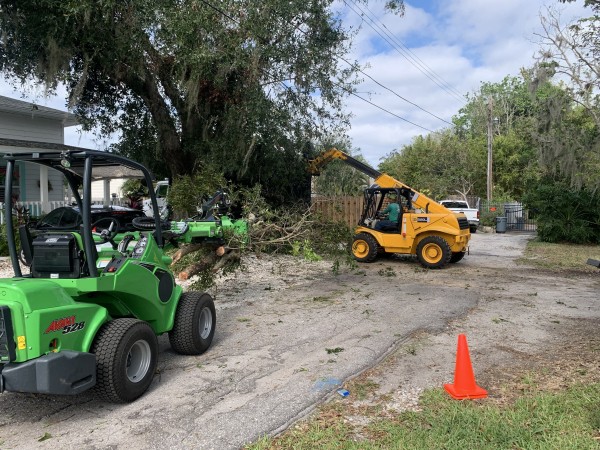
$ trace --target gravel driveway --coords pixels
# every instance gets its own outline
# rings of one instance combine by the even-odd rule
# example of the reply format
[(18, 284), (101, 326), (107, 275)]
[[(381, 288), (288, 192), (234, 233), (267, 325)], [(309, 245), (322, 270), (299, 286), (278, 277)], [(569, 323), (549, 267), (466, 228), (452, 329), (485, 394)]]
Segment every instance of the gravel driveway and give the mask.
[(470, 256), (443, 271), (425, 271), (413, 260), (388, 258), (334, 275), (328, 262), (310, 263), (287, 257), (246, 259), (246, 270), (220, 282), (212, 291), (217, 304), (217, 331), (212, 348), (199, 357), (185, 357), (171, 352), (166, 335), (160, 338), (159, 370), (149, 391), (133, 404), (116, 405), (100, 402), (90, 394), (67, 397), (6, 393), (0, 396), (0, 448), (162, 448), (233, 449), (283, 429), (333, 395), (343, 382), (379, 364), (375, 377), (381, 393), (390, 395), (390, 407), (400, 410), (414, 406), (422, 389), (452, 381), (457, 333), (466, 333), (479, 384), (493, 379), (518, 362), (544, 353), (545, 349), (564, 340), (572, 328), (600, 318), (600, 307), (597, 302), (600, 276), (562, 277), (515, 264), (531, 235), (473, 234)]

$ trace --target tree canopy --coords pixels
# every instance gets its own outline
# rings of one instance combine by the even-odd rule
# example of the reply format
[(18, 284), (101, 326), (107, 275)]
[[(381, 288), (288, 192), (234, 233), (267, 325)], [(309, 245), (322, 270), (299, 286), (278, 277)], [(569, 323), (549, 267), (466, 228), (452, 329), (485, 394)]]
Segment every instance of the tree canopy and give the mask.
[(523, 74), (519, 77), (507, 77), (498, 83), (483, 83), (478, 91), (469, 95), (467, 103), (453, 119), (455, 126), (429, 135), (416, 137), (412, 143), (391, 153), (380, 165), (381, 170), (394, 176), (416, 189), (426, 192), (436, 198), (452, 195), (485, 197), (486, 189), (487, 154), (487, 138), (490, 107), (493, 121), (492, 133), (493, 143), (493, 177), (496, 194), (507, 195), (519, 198), (525, 190), (528, 182), (536, 177), (537, 163), (536, 149), (532, 138), (534, 102), (528, 88), (528, 83)]
[[(161, 176), (190, 174), (207, 164), (220, 168), (229, 179), (248, 184), (261, 183), (272, 188), (272, 196), (281, 199), (307, 193), (308, 187), (301, 166), (307, 149), (325, 133), (340, 131), (348, 123), (341, 102), (355, 81), (356, 65), (349, 65), (338, 58), (347, 52), (351, 37), (332, 13), (332, 0), (219, 0), (110, 0), (99, 2), (92, 0), (3, 0), (0, 6), (0, 29), (3, 39), (0, 49), (0, 70), (23, 82), (34, 80), (54, 90), (61, 82), (67, 86), (70, 103), (87, 128), (99, 125), (103, 133), (119, 131), (122, 139), (113, 149), (145, 163)], [(388, 9), (402, 12), (403, 1), (388, 2)]]

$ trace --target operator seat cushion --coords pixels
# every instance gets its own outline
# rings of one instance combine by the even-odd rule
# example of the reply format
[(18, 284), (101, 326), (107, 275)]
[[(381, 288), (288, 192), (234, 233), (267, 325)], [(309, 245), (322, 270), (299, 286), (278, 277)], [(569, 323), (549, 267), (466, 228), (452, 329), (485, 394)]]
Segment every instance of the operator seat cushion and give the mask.
[(397, 222), (395, 222), (390, 224), (382, 225), (381, 230), (381, 231), (388, 232), (395, 232), (397, 233), (401, 231), (402, 223), (402, 218), (403, 212), (401, 207), (400, 209)]

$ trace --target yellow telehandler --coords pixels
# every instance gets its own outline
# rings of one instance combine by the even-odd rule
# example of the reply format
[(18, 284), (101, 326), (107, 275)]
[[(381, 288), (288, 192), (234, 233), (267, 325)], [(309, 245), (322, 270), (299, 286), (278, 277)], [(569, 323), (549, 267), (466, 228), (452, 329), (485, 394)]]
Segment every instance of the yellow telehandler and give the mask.
[[(359, 262), (373, 262), (381, 253), (392, 253), (410, 255), (416, 255), (420, 263), (426, 268), (439, 269), (450, 263), (457, 263), (467, 254), (470, 237), (469, 224), (465, 215), (461, 213), (454, 213), (438, 203), (390, 176), (378, 171), (337, 149), (334, 148), (326, 151), (313, 160), (309, 161), (309, 172), (313, 175), (319, 175), (320, 169), (334, 159), (341, 160), (374, 179), (374, 185), (364, 190), (364, 208), (355, 233), (352, 248), (353, 257)], [(397, 210), (397, 221), (384, 220), (383, 211), (392, 211), (391, 217), (395, 218), (396, 214)], [(391, 203), (396, 203), (399, 207), (387, 208)]]

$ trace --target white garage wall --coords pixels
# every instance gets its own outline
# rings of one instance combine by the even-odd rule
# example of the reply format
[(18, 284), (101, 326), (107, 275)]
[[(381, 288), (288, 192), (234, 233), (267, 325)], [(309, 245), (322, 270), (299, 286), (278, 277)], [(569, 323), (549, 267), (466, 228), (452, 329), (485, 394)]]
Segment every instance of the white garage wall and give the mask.
[(21, 114), (17, 115), (0, 112), (0, 137), (8, 139), (26, 140), (30, 141), (43, 142), (62, 144), (64, 139), (64, 129), (61, 123), (57, 121), (33, 116), (29, 117)]

